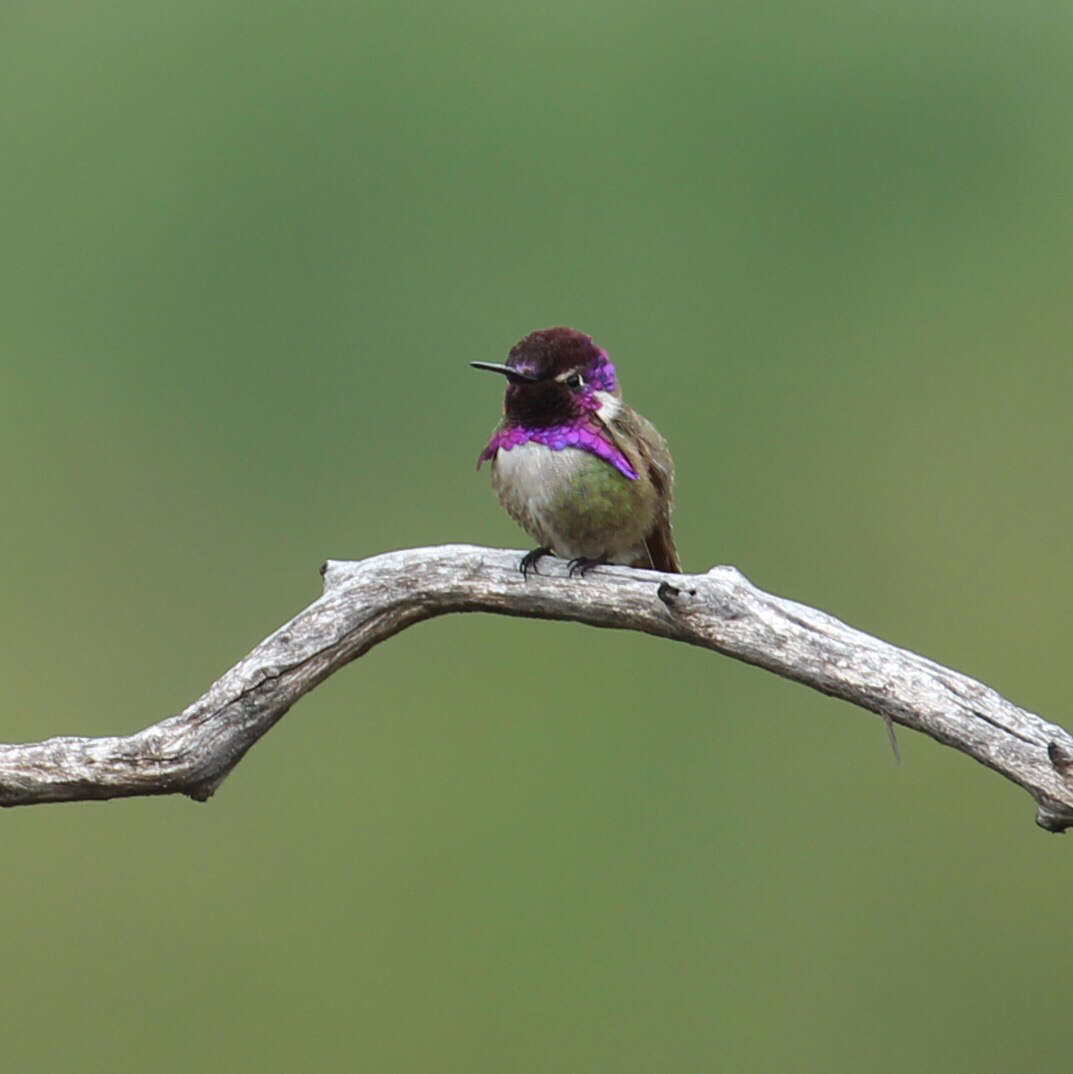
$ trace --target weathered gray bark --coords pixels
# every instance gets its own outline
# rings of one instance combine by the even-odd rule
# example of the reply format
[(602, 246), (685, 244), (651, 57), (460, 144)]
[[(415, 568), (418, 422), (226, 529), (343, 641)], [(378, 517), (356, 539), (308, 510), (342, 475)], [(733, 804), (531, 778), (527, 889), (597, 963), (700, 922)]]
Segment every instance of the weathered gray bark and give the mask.
[(540, 561), (541, 574), (524, 579), (518, 570), (520, 553), (461, 545), (396, 551), (355, 563), (331, 561), (324, 566), (324, 595), (262, 642), (185, 711), (126, 737), (55, 738), (31, 745), (0, 745), (0, 806), (175, 793), (206, 800), (249, 749), (301, 697), (336, 670), (413, 623), (449, 612), (479, 611), (538, 618), (574, 620), (595, 626), (631, 629), (713, 649), (853, 703), (964, 752), (1022, 786), (1037, 801), (1037, 823), (1053, 832), (1073, 826), (1073, 735), (1020, 708), (973, 679), (856, 630), (820, 611), (758, 590), (733, 567), (719, 566), (702, 575), (666, 575), (620, 567), (600, 567), (582, 579), (567, 579), (565, 564), (551, 557)]

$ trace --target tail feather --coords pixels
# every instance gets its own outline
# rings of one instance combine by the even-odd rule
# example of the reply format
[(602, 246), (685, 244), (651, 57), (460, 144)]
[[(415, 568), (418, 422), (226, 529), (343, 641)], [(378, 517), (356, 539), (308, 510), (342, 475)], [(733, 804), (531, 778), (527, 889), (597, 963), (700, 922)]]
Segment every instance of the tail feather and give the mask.
[(647, 559), (640, 559), (631, 566), (661, 571), (667, 573), (681, 573), (681, 568), (670, 527), (669, 521), (660, 520), (645, 539), (645, 546), (648, 554)]

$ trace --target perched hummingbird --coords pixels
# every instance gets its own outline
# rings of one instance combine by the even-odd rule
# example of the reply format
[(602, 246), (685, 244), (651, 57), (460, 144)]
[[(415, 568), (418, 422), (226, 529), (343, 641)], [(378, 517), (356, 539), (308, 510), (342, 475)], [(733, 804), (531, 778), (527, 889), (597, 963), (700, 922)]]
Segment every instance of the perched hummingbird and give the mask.
[(677, 573), (681, 570), (670, 526), (673, 486), (673, 464), (667, 445), (655, 426), (622, 401), (614, 366), (607, 354), (586, 335), (566, 326), (532, 332), (510, 350), (506, 364), (471, 362), (472, 367), (500, 373), (507, 378), (503, 419), (476, 463), (492, 460), (492, 484), (505, 510), (540, 544), (520, 562), (523, 575), (534, 569), (540, 557), (550, 553), (569, 560), (570, 574), (583, 574), (598, 563), (613, 563)]

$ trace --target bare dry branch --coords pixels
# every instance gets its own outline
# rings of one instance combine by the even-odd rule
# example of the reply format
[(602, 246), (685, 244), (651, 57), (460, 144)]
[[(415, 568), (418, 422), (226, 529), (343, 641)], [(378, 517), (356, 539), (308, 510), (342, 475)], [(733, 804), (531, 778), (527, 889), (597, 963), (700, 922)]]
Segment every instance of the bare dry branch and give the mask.
[(391, 552), (359, 562), (330, 561), (324, 566), (324, 595), (266, 639), (183, 712), (128, 736), (99, 738), (62, 737), (25, 745), (0, 745), (0, 806), (178, 793), (205, 801), (250, 748), (297, 700), (339, 668), (413, 623), (446, 613), (480, 611), (635, 630), (715, 650), (848, 701), (962, 751), (1022, 786), (1037, 801), (1037, 822), (1050, 832), (1073, 827), (1073, 735), (1018, 707), (982, 683), (861, 632), (820, 611), (758, 590), (734, 567), (719, 566), (702, 575), (666, 575), (620, 567), (600, 567), (583, 579), (568, 579), (563, 562), (544, 558), (539, 576), (521, 577), (518, 552), (455, 545)]

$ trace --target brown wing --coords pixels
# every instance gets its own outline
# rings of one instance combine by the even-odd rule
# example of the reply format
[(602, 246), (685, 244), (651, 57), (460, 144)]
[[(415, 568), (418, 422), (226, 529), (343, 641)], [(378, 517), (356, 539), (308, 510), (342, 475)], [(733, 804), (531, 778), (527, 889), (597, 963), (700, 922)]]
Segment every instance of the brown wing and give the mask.
[(656, 518), (644, 541), (649, 556), (633, 562), (630, 566), (672, 573), (681, 573), (681, 568), (674, 542), (670, 516), (673, 502), (674, 467), (672, 458), (664, 438), (649, 421), (632, 409), (623, 406), (613, 420), (607, 425), (619, 446), (625, 450), (627, 444), (636, 446), (636, 452), (626, 452), (628, 457), (639, 454), (638, 461), (647, 471), (656, 496)]
[[(674, 542), (670, 515), (673, 501), (673, 463), (665, 441), (649, 422), (642, 420), (648, 426), (655, 438), (642, 437), (640, 441), (642, 454), (646, 455), (649, 468), (649, 476), (656, 488), (658, 498), (656, 519), (645, 541), (653, 569), (670, 573), (681, 573), (681, 567)], [(634, 564), (638, 566), (647, 566), (647, 564)]]

